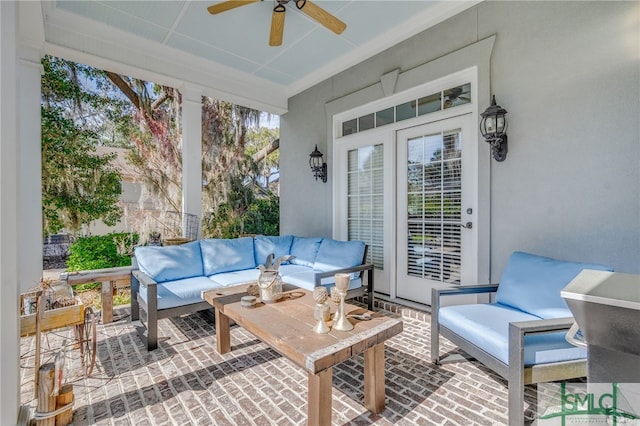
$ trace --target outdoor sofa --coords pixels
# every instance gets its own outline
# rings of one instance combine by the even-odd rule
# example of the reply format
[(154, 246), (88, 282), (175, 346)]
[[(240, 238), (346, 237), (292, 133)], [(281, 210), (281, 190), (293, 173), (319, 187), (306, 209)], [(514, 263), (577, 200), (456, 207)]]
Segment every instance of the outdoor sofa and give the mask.
[[(256, 281), (260, 273), (257, 265), (264, 264), (269, 255), (273, 254), (277, 258), (288, 254), (296, 257), (280, 265), (279, 270), (284, 282), (309, 290), (321, 285), (331, 288), (334, 283), (334, 274), (341, 272), (352, 274), (347, 297), (368, 296), (368, 308), (373, 309), (373, 264), (366, 264), (367, 247), (363, 241), (340, 241), (328, 238), (287, 236), (260, 236), (229, 239), (205, 239), (174, 246), (143, 246), (135, 248), (131, 277), (131, 319), (149, 350), (157, 349), (157, 320), (213, 308), (202, 297), (202, 291), (223, 287), (227, 287)], [(140, 320), (142, 310), (146, 313), (146, 324)]]
[[(611, 271), (612, 269), (602, 265), (563, 261), (521, 252), (514, 252), (510, 257), (498, 285), (461, 286), (456, 288), (432, 289), (431, 336), (431, 358), (434, 363), (440, 363), (439, 335), (443, 336), (473, 357), (508, 381), (508, 411), (509, 425), (524, 425), (524, 386), (528, 384), (564, 380), (586, 376), (586, 349), (569, 344), (565, 337), (574, 320), (565, 300), (560, 295), (561, 290), (584, 269), (590, 269)], [(449, 306), (443, 306), (442, 298), (447, 295), (495, 293), (495, 302)]]

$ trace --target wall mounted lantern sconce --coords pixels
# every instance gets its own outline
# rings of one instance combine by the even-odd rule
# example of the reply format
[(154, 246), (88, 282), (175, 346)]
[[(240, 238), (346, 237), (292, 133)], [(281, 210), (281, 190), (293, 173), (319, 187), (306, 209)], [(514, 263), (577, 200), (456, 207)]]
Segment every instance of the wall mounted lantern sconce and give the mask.
[(324, 160), (323, 155), (317, 148), (317, 143), (314, 150), (310, 155), (309, 164), (313, 174), (316, 180), (320, 179), (326, 183), (327, 181), (327, 165)]
[(495, 95), (493, 95), (491, 104), (485, 111), (481, 113), (480, 130), (486, 142), (490, 143), (493, 157), (496, 161), (500, 162), (506, 159), (508, 149), (506, 132), (508, 123), (505, 116), (508, 112), (500, 106), (496, 104)]

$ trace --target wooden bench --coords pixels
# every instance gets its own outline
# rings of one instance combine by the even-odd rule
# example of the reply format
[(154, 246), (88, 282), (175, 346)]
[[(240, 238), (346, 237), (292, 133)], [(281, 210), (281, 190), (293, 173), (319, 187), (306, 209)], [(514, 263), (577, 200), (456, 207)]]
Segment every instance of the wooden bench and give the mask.
[(131, 286), (131, 266), (119, 267), (91, 270), (68, 272), (64, 272), (60, 274), (60, 280), (66, 281), (72, 286), (89, 283), (100, 282), (101, 287), (102, 321), (104, 325), (113, 321), (113, 296), (114, 292), (121, 288), (125, 288)]

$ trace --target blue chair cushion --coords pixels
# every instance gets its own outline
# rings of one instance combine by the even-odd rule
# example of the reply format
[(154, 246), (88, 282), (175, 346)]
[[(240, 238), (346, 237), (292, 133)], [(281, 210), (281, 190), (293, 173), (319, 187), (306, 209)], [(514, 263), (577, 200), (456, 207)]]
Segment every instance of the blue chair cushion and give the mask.
[(501, 304), (506, 305), (545, 319), (568, 317), (572, 315), (565, 301), (560, 294), (561, 290), (584, 269), (592, 269), (609, 271), (613, 269), (603, 265), (564, 261), (554, 259), (521, 252), (513, 252), (504, 270), (496, 295), (496, 302)]
[[(328, 271), (361, 265), (363, 260), (365, 247), (365, 243), (361, 241), (341, 241), (325, 238), (321, 242), (314, 264), (313, 269), (320, 271)], [(357, 278), (360, 274), (356, 273), (351, 275), (353, 279)]]
[(257, 282), (258, 277), (260, 272), (257, 268), (221, 273), (208, 276), (211, 280), (223, 287), (253, 282)]
[[(509, 348), (508, 335), (510, 322), (534, 320), (540, 320), (537, 316), (531, 315), (511, 307), (498, 304), (473, 304), (442, 307), (439, 311), (439, 323), (476, 346), (508, 365), (509, 361), (508, 348)], [(526, 366), (586, 358), (586, 349), (574, 347), (565, 340), (565, 332), (525, 336), (524, 362)]]
[(159, 283), (203, 275), (203, 264), (199, 242), (195, 241), (180, 245), (160, 247), (161, 246), (143, 246), (134, 248), (134, 254), (140, 270)]
[(296, 256), (290, 263), (309, 267), (313, 267), (321, 243), (323, 239), (322, 237), (300, 237), (294, 236), (291, 247), (290, 254)]
[(223, 272), (251, 269), (256, 267), (253, 244), (253, 238), (249, 237), (244, 237), (233, 239), (205, 239), (200, 241), (204, 269), (203, 274), (207, 276)]
[[(256, 265), (264, 264), (269, 254), (274, 254), (275, 256), (274, 260), (279, 257), (289, 255), (293, 239), (293, 235), (288, 235), (284, 236), (258, 236), (254, 237), (255, 259)], [(289, 262), (283, 262), (284, 264)]]
[[(192, 304), (202, 302), (201, 293), (204, 291), (219, 287), (221, 286), (206, 277), (201, 276), (161, 283), (157, 284), (157, 304), (159, 310)], [(147, 299), (147, 288), (140, 285), (139, 294), (146, 303)]]

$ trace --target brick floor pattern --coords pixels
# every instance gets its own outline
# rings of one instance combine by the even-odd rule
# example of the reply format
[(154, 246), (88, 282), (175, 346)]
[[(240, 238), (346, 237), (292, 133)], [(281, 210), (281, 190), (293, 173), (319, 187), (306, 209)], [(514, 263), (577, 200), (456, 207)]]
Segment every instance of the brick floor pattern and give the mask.
[[(68, 349), (66, 380), (74, 385), (74, 425), (306, 425), (307, 376), (304, 371), (262, 343), (250, 333), (237, 326), (232, 327), (232, 352), (221, 356), (215, 350), (215, 333), (211, 315), (200, 313), (159, 321), (160, 348), (151, 352), (147, 351), (129, 321), (128, 308), (116, 312), (116, 321), (105, 325), (99, 324), (96, 366), (91, 376), (84, 379), (79, 372), (80, 359), (78, 350)], [(386, 342), (386, 409), (378, 415), (368, 412), (363, 405), (363, 356), (358, 356), (334, 367), (333, 381), (332, 424), (339, 425), (506, 425), (507, 383), (474, 360), (465, 360), (455, 346), (443, 339), (441, 352), (451, 354), (443, 365), (437, 366), (430, 362), (430, 325), (427, 313), (380, 301), (376, 310), (403, 319), (404, 332)], [(33, 404), (33, 367), (35, 338), (21, 338), (21, 398), (24, 405)], [(43, 336), (43, 361), (50, 355), (45, 347), (59, 347), (63, 335), (70, 339), (73, 334), (65, 329)], [(528, 416), (535, 408), (535, 388), (527, 388)]]

